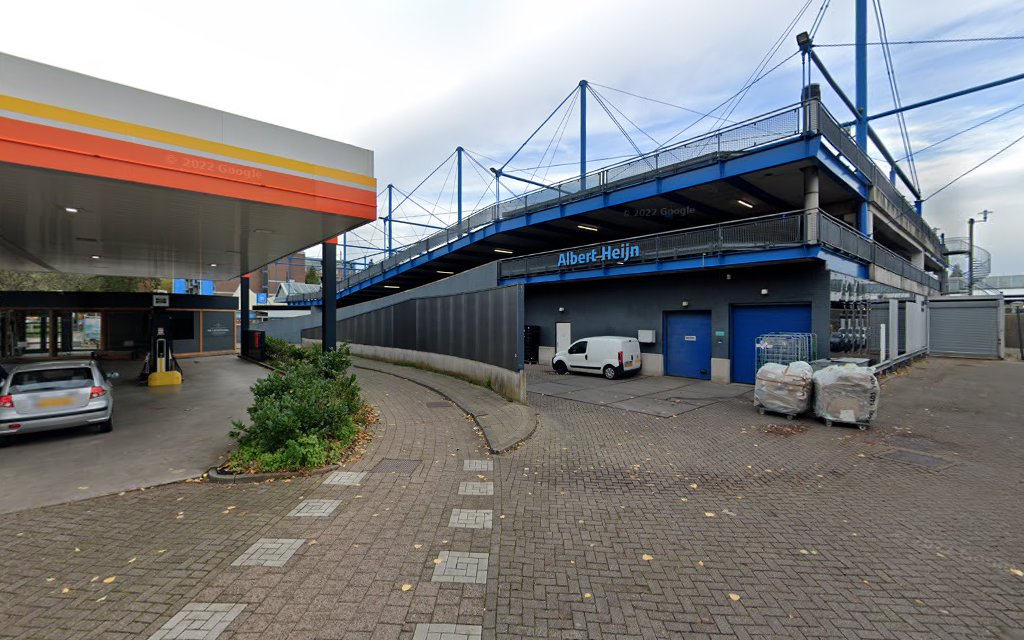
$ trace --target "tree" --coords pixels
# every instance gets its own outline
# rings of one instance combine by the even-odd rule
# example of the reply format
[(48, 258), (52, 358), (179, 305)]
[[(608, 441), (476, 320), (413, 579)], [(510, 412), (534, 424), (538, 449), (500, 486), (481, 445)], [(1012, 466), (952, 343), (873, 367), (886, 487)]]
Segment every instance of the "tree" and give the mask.
[(309, 266), (306, 272), (305, 277), (305, 284), (321, 284), (321, 279), (314, 266)]

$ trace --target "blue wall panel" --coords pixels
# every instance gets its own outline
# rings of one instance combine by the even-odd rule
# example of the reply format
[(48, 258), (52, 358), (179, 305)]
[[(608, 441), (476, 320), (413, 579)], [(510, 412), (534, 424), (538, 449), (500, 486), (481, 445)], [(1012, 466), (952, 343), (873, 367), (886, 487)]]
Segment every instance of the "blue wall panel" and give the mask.
[(769, 333), (778, 332), (807, 333), (812, 332), (811, 306), (804, 304), (786, 305), (736, 305), (732, 307), (731, 316), (732, 345), (731, 356), (732, 382), (753, 384), (755, 380), (755, 343), (758, 336)]

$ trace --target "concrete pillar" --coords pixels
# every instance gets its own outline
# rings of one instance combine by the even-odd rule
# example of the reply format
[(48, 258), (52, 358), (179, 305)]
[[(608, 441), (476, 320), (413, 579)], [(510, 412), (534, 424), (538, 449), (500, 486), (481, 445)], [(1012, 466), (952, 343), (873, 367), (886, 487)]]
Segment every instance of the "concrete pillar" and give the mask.
[(241, 342), (240, 353), (244, 357), (248, 356), (248, 351), (246, 337), (250, 327), (249, 314), (250, 316), (250, 299), (249, 295), (250, 289), (250, 275), (246, 274), (240, 277), (240, 287), (239, 291), (240, 299), (240, 334)]
[(818, 167), (814, 165), (802, 168), (803, 175), (804, 191), (804, 201), (803, 208), (806, 210), (816, 209), (820, 207), (820, 197), (819, 176)]
[(910, 262), (916, 267), (920, 269), (924, 270), (925, 264), (925, 255), (923, 251), (919, 251), (912, 254), (910, 258)]
[(321, 310), (322, 346), (323, 352), (335, 350), (337, 341), (337, 272), (337, 238), (333, 239), (322, 244), (322, 305)]
[(898, 345), (899, 347), (899, 301), (892, 299), (888, 301), (889, 306), (888, 311), (888, 331), (887, 335), (888, 349), (888, 356), (891, 360), (899, 355)]

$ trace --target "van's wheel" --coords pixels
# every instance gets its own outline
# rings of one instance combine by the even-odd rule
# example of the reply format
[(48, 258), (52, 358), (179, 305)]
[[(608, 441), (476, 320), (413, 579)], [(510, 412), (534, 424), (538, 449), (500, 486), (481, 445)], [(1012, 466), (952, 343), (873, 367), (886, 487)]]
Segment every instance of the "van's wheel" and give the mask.
[(113, 427), (112, 423), (112, 419), (103, 422), (98, 424), (97, 429), (97, 433), (108, 433), (112, 431)]
[(603, 374), (606, 379), (610, 380), (614, 380), (617, 376), (616, 368), (610, 365), (606, 365), (603, 370)]
[(567, 366), (562, 362), (560, 361), (555, 363), (553, 367), (555, 372), (560, 375), (565, 375), (568, 371)]

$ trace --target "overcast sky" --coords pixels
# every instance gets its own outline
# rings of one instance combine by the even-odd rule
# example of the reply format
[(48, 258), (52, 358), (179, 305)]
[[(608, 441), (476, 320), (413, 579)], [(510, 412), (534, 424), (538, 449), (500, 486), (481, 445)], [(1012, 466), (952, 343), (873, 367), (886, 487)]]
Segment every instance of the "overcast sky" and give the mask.
[[(0, 29), (0, 49), (8, 53), (373, 149), (380, 188), (391, 182), (408, 193), (460, 144), (476, 153), (486, 167), (505, 161), (582, 78), (594, 83), (642, 151), (656, 146), (699, 118), (691, 112), (629, 96), (621, 90), (705, 113), (739, 90), (803, 5), (803, 1), (625, 2), (270, 2), (48, 2), (5, 3)], [(987, 224), (977, 227), (977, 243), (993, 252), (995, 274), (1024, 273), (1024, 217), (1019, 210), (1024, 176), (1023, 141), (925, 203), (925, 219), (951, 236), (965, 235), (966, 219), (984, 208), (996, 212)], [(905, 104), (1024, 71), (1024, 40), (994, 43), (893, 45), (895, 77)], [(928, 2), (881, 0), (890, 41), (1024, 34), (1024, 3), (1007, 0), (932, 0)], [(916, 164), (925, 197), (1024, 134), (1023, 108), (922, 153)], [(911, 146), (916, 150), (1024, 103), (1024, 81), (907, 113)], [(565, 115), (571, 100), (512, 163), (533, 176), (533, 166), (555, 164), (535, 175), (548, 181), (571, 174), (578, 147), (578, 111)], [(795, 57), (751, 88), (727, 118), (735, 122), (797, 101), (800, 87), (800, 57)], [(413, 220), (451, 219), (453, 182), (444, 166), (401, 210)], [(634, 149), (593, 100), (589, 104), (589, 157), (596, 159), (627, 155)], [(819, 44), (853, 41), (853, 0), (831, 0), (815, 39)], [(871, 111), (890, 109), (892, 101), (880, 46), (871, 48)], [(818, 49), (835, 76), (852, 92), (852, 47)], [(466, 163), (466, 209), (493, 201), (493, 189)], [(796, 51), (794, 33), (810, 29), (823, 0), (814, 1), (772, 59), (771, 67)], [(891, 151), (904, 155), (894, 118), (877, 125)], [(359, 233), (366, 242), (381, 243), (381, 229), (364, 228)], [(427, 231), (405, 228), (395, 244), (411, 241)], [(714, 121), (703, 120), (678, 139), (702, 132)], [(825, 92), (831, 109), (843, 120), (847, 113)]]

